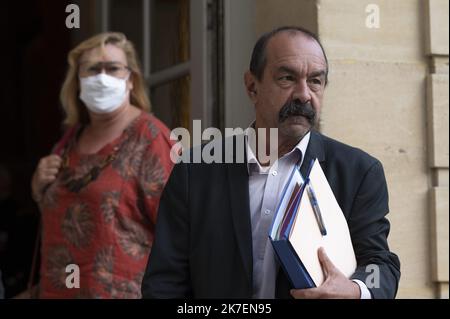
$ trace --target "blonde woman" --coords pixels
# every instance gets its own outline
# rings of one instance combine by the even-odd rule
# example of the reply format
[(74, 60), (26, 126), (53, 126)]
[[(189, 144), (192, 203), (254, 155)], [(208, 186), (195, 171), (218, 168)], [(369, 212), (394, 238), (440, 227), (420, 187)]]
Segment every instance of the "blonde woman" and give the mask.
[[(145, 91), (145, 86), (132, 43), (121, 33), (103, 33), (86, 40), (71, 51), (68, 56), (69, 68), (60, 96), (66, 114), (65, 123), (68, 130), (52, 154), (40, 160), (32, 180), (33, 197), (38, 202), (42, 215), (41, 271), (38, 295), (42, 298), (140, 298), (140, 285), (152, 243), (154, 227), (160, 194), (171, 170), (169, 129), (150, 113), (150, 103)], [(69, 274), (65, 269), (70, 263), (79, 266), (80, 288), (72, 289), (65, 284)]]

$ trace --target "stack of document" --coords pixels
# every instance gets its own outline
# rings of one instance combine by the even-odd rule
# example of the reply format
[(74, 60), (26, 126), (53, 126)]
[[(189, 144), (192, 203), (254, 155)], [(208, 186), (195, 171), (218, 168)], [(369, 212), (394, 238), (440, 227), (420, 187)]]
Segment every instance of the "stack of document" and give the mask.
[(318, 248), (323, 247), (330, 259), (337, 268), (349, 278), (354, 272), (356, 268), (356, 260), (347, 223), (342, 211), (319, 163), (316, 159), (311, 165), (310, 171), (306, 179), (301, 176), (298, 166), (294, 167), (285, 185), (269, 235), (273, 247), (282, 267), (291, 283), (293, 288), (301, 289), (321, 286), (325, 278), (318, 257)]

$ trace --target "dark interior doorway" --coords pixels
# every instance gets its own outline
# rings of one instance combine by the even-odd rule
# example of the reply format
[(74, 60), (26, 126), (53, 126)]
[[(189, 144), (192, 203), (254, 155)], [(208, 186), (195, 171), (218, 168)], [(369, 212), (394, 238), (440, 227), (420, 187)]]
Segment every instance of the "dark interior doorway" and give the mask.
[(65, 7), (70, 1), (28, 0), (26, 1), (8, 1), (3, 4), (2, 15), (6, 39), (2, 47), (2, 69), (6, 71), (1, 78), (0, 119), (0, 262), (6, 298), (12, 297), (25, 289), (28, 280), (38, 222), (38, 210), (30, 195), (30, 179), (39, 158), (47, 154), (60, 135), (62, 114), (58, 98), (59, 92), (66, 70), (66, 58), (71, 42), (70, 30), (64, 27), (66, 18)]

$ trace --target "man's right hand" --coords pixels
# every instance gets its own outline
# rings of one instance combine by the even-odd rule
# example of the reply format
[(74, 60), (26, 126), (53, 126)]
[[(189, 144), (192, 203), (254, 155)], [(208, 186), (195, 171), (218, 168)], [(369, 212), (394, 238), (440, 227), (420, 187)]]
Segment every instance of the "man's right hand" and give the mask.
[(62, 158), (57, 155), (50, 155), (41, 159), (33, 175), (31, 186), (32, 188), (32, 194), (33, 198), (36, 202), (40, 202), (42, 199), (43, 193), (46, 187), (55, 180), (60, 168), (62, 164)]

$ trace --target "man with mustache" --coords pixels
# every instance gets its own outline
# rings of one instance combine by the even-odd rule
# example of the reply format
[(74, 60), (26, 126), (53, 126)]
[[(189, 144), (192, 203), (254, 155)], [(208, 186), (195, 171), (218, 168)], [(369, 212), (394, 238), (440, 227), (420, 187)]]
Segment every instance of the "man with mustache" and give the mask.
[[(331, 139), (313, 130), (319, 119), (324, 91), (327, 83), (328, 63), (324, 50), (316, 36), (307, 30), (296, 27), (282, 27), (263, 35), (254, 47), (249, 71), (245, 75), (245, 87), (257, 113), (253, 128), (278, 128), (277, 165), (270, 165), (259, 158), (248, 142), (246, 146), (246, 163), (216, 164), (178, 164), (174, 169), (161, 198), (154, 244), (142, 285), (142, 296), (154, 298), (390, 298), (395, 298), (400, 276), (400, 264), (396, 255), (389, 251), (387, 240), (390, 227), (385, 216), (388, 212), (388, 192), (381, 162), (362, 151)], [(293, 291), (276, 259), (268, 238), (268, 233), (283, 186), (294, 165), (300, 161), (304, 177), (311, 161), (316, 157), (319, 161), (348, 223), (358, 265), (352, 277), (348, 280), (333, 264), (322, 249), (318, 252), (326, 280), (320, 287)], [(367, 287), (365, 283), (370, 273), (366, 272), (366, 265), (377, 265), (380, 277), (379, 286)], [(266, 149), (270, 149), (270, 139), (266, 139)]]

